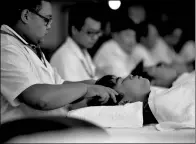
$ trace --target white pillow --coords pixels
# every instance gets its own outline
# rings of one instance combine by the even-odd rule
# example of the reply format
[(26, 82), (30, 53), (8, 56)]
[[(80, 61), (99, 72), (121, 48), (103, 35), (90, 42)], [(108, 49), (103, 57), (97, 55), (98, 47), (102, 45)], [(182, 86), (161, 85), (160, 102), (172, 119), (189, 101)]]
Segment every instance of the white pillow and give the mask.
[(123, 128), (138, 128), (143, 126), (143, 103), (141, 102), (137, 102), (135, 103), (128, 103), (124, 105), (112, 106), (95, 106), (82, 108), (68, 112), (68, 116), (74, 117), (86, 120), (98, 125), (102, 127)]

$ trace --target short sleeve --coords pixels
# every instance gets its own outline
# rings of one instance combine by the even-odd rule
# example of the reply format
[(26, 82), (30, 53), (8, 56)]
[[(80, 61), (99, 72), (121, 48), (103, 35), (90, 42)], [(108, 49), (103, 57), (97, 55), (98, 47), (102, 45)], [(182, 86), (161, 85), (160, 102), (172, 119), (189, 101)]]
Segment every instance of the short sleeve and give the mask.
[(57, 68), (53, 68), (54, 72), (55, 84), (62, 84), (64, 81), (58, 73), (56, 69)]
[(28, 59), (28, 56), (23, 53), (20, 49), (21, 48), (13, 45), (6, 45), (8, 46), (1, 47), (1, 92), (3, 96), (7, 99), (12, 106), (14, 106), (18, 105), (16, 100), (15, 102), (15, 99), (16, 97), (27, 88), (34, 84), (39, 83), (39, 79), (36, 75), (35, 70), (34, 70), (32, 65)]

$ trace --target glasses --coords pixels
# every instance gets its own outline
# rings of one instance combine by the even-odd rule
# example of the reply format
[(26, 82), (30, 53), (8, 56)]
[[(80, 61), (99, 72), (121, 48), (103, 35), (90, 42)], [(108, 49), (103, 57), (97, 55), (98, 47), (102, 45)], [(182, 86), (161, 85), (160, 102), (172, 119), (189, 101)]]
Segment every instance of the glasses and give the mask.
[(34, 10), (29, 10), (32, 12), (37, 15), (44, 20), (45, 24), (45, 26), (47, 26), (52, 23), (52, 18), (47, 18), (43, 16)]
[(101, 36), (102, 35), (102, 31), (98, 31), (94, 32), (90, 31), (84, 31), (83, 29), (84, 34), (85, 33), (90, 37)]

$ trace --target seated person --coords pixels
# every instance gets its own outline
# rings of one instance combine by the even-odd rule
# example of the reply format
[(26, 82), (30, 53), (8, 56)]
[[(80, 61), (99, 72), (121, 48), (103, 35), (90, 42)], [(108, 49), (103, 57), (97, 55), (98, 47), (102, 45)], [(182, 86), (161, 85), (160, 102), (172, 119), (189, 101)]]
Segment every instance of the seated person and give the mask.
[(121, 16), (121, 17), (117, 15), (111, 22), (111, 34), (112, 38), (109, 40), (103, 43), (99, 49), (96, 53), (94, 57), (94, 62), (96, 66), (97, 72), (97, 73), (100, 77), (109, 74), (116, 75), (114, 76), (126, 77), (140, 60), (138, 61), (137, 59), (130, 57), (132, 51), (135, 47), (136, 42), (135, 37), (135, 26), (133, 22)]

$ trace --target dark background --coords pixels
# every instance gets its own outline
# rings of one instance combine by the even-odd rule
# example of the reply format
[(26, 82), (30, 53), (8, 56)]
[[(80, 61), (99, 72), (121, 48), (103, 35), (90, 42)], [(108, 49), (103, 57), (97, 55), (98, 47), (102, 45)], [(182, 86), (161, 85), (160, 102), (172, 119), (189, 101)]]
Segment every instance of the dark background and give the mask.
[[(163, 30), (160, 32), (166, 32), (172, 24), (173, 27), (180, 27), (184, 31), (184, 35), (185, 39), (195, 40), (195, 0), (121, 0), (122, 3), (120, 8), (118, 11), (121, 15), (126, 14), (127, 6), (128, 6), (136, 2), (142, 3), (146, 7), (147, 13), (147, 18), (157, 24)], [(103, 7), (98, 13), (108, 18), (112, 17), (114, 10), (109, 9), (107, 0), (52, 0), (53, 12), (53, 21), (51, 30), (47, 36), (46, 36), (44, 44), (42, 46), (46, 55), (49, 60), (51, 56), (59, 47), (66, 39), (68, 35), (69, 11), (72, 6), (78, 3), (86, 3), (95, 2), (102, 5)], [(1, 25), (3, 22), (3, 18), (5, 18), (7, 13), (9, 13), (9, 5), (5, 5), (1, 0)], [(13, 0), (9, 3), (14, 5), (17, 1)]]

